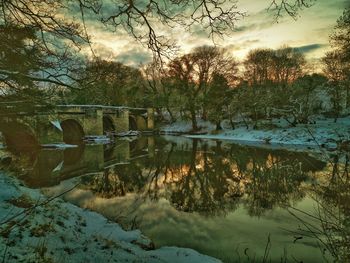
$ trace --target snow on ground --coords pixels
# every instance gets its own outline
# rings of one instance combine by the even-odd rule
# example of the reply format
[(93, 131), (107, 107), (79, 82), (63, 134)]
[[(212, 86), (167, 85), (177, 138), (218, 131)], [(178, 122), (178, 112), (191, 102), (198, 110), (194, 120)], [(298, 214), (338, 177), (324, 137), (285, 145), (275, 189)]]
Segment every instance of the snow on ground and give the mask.
[(152, 242), (141, 234), (139, 230), (125, 231), (117, 224), (109, 221), (101, 215), (64, 202), (61, 198), (57, 198), (50, 201), (37, 190), (30, 189), (20, 184), (18, 180), (5, 174), (0, 171), (0, 254), (4, 262), (137, 262), (220, 262), (219, 260), (203, 255), (191, 249), (172, 247), (164, 247), (154, 250)]
[[(324, 148), (329, 149), (333, 149), (337, 147), (337, 142), (350, 140), (350, 117), (342, 118), (338, 119), (336, 123), (334, 123), (334, 119), (328, 119), (319, 117), (315, 118), (316, 124), (299, 124), (295, 127), (289, 127), (281, 120), (274, 120), (265, 127), (267, 128), (254, 129), (250, 127), (248, 129), (241, 125), (235, 129), (230, 129), (227, 124), (222, 131), (214, 131), (215, 127), (214, 125), (207, 122), (202, 122), (204, 129), (200, 130), (207, 132), (207, 134), (193, 135), (183, 135), (189, 138), (229, 140), (245, 144), (253, 144), (258, 146), (275, 148), (274, 147), (305, 149), (312, 149), (316, 150)], [(191, 132), (191, 122), (180, 121), (166, 126), (161, 129), (162, 131), (175, 133), (177, 131), (181, 133)]]
[[(161, 128), (161, 131), (164, 133), (170, 133), (168, 134), (175, 133), (187, 133), (191, 131), (192, 130), (192, 126), (191, 121), (185, 121), (181, 120), (165, 126)], [(209, 132), (215, 129), (215, 125), (211, 123), (208, 121), (204, 121), (200, 119), (198, 119), (198, 123), (197, 124), (201, 131), (204, 132)]]

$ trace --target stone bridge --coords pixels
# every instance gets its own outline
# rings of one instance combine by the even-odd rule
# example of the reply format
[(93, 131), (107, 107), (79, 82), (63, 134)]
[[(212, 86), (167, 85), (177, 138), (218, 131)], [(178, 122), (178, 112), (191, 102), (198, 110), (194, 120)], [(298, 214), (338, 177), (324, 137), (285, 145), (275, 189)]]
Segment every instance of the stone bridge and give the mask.
[(58, 105), (52, 110), (44, 112), (39, 109), (34, 112), (18, 111), (15, 107), (12, 113), (8, 106), (6, 111), (0, 109), (0, 130), (7, 144), (35, 145), (57, 143), (63, 142), (71, 144), (79, 144), (85, 136), (98, 136), (115, 133), (126, 132), (130, 130), (147, 131), (152, 131), (154, 128), (154, 109), (107, 106), (99, 105)]

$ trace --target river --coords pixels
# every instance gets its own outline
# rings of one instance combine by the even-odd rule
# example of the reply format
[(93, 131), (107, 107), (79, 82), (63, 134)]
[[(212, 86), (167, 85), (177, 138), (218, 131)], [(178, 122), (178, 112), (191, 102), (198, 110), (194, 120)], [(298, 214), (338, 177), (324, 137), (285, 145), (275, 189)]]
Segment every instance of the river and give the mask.
[[(307, 262), (320, 262), (326, 259), (332, 259), (332, 238), (339, 237), (339, 233), (329, 233), (324, 223), (329, 210), (340, 209), (342, 218), (349, 218), (337, 191), (339, 185), (334, 186), (335, 170), (334, 163), (321, 161), (305, 153), (265, 149), (211, 140), (197, 140), (173, 136), (149, 136), (131, 140), (117, 140), (114, 144), (98, 145), (82, 145), (76, 148), (60, 149), (44, 149), (23, 153), (16, 153), (16, 173), (30, 188), (41, 188), (46, 195), (56, 195), (76, 185), (74, 189), (64, 196), (65, 201), (99, 212), (111, 220), (119, 223), (126, 229), (139, 229), (147, 236), (152, 239), (156, 247), (167, 245), (192, 248), (200, 252), (220, 259), (225, 262)], [(345, 248), (340, 246), (336, 253)]]

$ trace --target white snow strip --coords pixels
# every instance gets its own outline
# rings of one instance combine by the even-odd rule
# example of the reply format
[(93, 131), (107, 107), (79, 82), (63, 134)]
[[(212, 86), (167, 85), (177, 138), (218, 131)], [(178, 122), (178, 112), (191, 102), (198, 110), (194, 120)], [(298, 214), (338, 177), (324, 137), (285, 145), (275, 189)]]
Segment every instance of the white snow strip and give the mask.
[(52, 124), (58, 129), (62, 132), (63, 132), (63, 130), (59, 121), (57, 120), (53, 121), (51, 121), (51, 125)]
[[(305, 148), (311, 148), (315, 150), (322, 148), (331, 150), (336, 148), (338, 143), (341, 141), (350, 141), (350, 117), (342, 118), (338, 119), (335, 124), (333, 119), (319, 117), (316, 121), (316, 124), (300, 124), (295, 127), (287, 127), (285, 123), (281, 120), (275, 120), (272, 122), (273, 128), (255, 129), (243, 127), (239, 127), (235, 129), (226, 128), (221, 131), (214, 131), (215, 127), (209, 123), (201, 122), (204, 128), (200, 131), (206, 131), (208, 134), (194, 135), (184, 135), (185, 137), (190, 138), (228, 140), (244, 144), (252, 144), (265, 147), (274, 148), (282, 146), (285, 148), (296, 148), (300, 149)], [(190, 132), (192, 123), (181, 121), (176, 123), (166, 126), (161, 129), (162, 131), (181, 132)]]
[(69, 148), (75, 148), (79, 146), (77, 145), (68, 144), (62, 143), (55, 143), (53, 144), (42, 144), (41, 147), (44, 148), (62, 149)]

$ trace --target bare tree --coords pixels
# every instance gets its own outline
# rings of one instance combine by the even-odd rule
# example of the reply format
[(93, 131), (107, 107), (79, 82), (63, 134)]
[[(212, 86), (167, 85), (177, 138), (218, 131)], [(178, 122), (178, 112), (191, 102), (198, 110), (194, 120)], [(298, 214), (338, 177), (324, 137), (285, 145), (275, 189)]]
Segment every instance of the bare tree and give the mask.
[(335, 122), (342, 110), (342, 98), (345, 97), (345, 108), (350, 108), (350, 8), (346, 8), (341, 17), (337, 20), (337, 24), (334, 31), (330, 37), (330, 41), (333, 47), (332, 51), (326, 53), (325, 57), (322, 60), (324, 67), (324, 72), (330, 81), (330, 91), (333, 103), (333, 107), (335, 115)]
[(305, 58), (302, 53), (296, 52), (292, 47), (283, 47), (275, 50), (269, 49), (257, 49), (250, 51), (244, 63), (245, 69), (245, 76), (248, 82), (252, 85), (265, 85), (274, 83), (275, 84), (281, 85), (292, 82), (301, 76), (304, 67), (306, 63)]
[(164, 120), (163, 108), (168, 112), (170, 118), (170, 122), (176, 122), (176, 117), (172, 109), (177, 104), (177, 98), (174, 96), (172, 87), (171, 86), (171, 80), (168, 78), (166, 70), (159, 65), (155, 61), (142, 67), (141, 71), (143, 75), (144, 79), (145, 86), (146, 92), (146, 96), (145, 100), (147, 101), (148, 105), (152, 105), (156, 109), (159, 120)]
[(130, 67), (118, 62), (95, 59), (97, 60), (89, 61), (79, 77), (82, 80), (79, 84), (80, 89), (72, 90), (67, 99), (71, 99), (72, 103), (91, 104), (116, 105), (135, 106), (144, 106), (143, 104), (144, 96), (142, 86), (143, 79), (140, 70)]
[(237, 73), (237, 62), (223, 49), (213, 46), (203, 46), (195, 48), (191, 53), (173, 59), (168, 65), (169, 70), (168, 73), (175, 83), (174, 87), (181, 93), (185, 95), (185, 107), (189, 112), (191, 116), (193, 130), (198, 130), (196, 116), (199, 109), (201, 109), (203, 119), (207, 119), (207, 111), (208, 93), (210, 89), (210, 85), (214, 76), (219, 75), (226, 79), (226, 81), (234, 79)]
[[(38, 40), (35, 44), (44, 53), (43, 57), (50, 57), (50, 62), (55, 63), (50, 70), (41, 69), (40, 74), (36, 71), (26, 75), (9, 71), (5, 68), (1, 68), (0, 74), (2, 79), (13, 78), (20, 76), (40, 83), (44, 82), (72, 88), (77, 80), (71, 69), (77, 67), (74, 63), (77, 57), (73, 51), (78, 51), (84, 45), (89, 45), (90, 39), (85, 24), (86, 17), (99, 20), (116, 29), (124, 30), (141, 43), (147, 46), (154, 54), (156, 58), (172, 55), (176, 48), (175, 42), (164, 34), (166, 30), (179, 26), (189, 30), (199, 27), (214, 39), (216, 36), (222, 37), (232, 31), (237, 21), (243, 17), (244, 13), (239, 10), (236, 1), (224, 0), (145, 0), (141, 1), (129, 0), (108, 1), (96, 0), (71, 0), (63, 1), (41, 0), (1, 0), (0, 5), (0, 24), (4, 26), (11, 26), (32, 28), (37, 32)], [(269, 9), (275, 8), (279, 17), (284, 9), (290, 15), (294, 17), (302, 7), (308, 7), (311, 0), (290, 0), (272, 1)]]
[[(335, 63), (339, 66), (334, 69), (334, 70), (338, 69), (338, 80), (342, 83), (345, 88), (346, 92), (346, 107), (349, 108), (350, 106), (350, 8), (346, 8), (341, 17), (337, 20), (337, 24), (333, 33), (330, 37), (330, 41), (334, 49), (333, 53), (334, 54), (330, 53), (326, 56), (325, 60), (329, 60), (327, 58), (333, 57), (335, 59)], [(327, 69), (327, 62), (326, 67)]]
[(333, 33), (330, 38), (331, 42), (331, 44), (342, 52), (344, 57), (343, 60), (346, 60), (349, 64), (350, 56), (350, 8), (346, 8), (348, 9), (345, 9), (341, 17), (337, 20), (337, 24)]
[(255, 122), (254, 127), (257, 127), (257, 122), (262, 116), (271, 117), (272, 112), (276, 112), (285, 116), (294, 112), (294, 106), (292, 106), (289, 100), (291, 96), (289, 88), (290, 84), (294, 82), (297, 78), (302, 76), (305, 64), (306, 63), (304, 55), (296, 51), (290, 47), (282, 47), (276, 50), (268, 49), (258, 49), (250, 51), (245, 61), (244, 60), (245, 71), (244, 75), (249, 87), (252, 87), (251, 91), (246, 92), (247, 97), (253, 96), (251, 106), (252, 110), (250, 114)]
[(290, 47), (286, 46), (275, 51), (273, 59), (273, 68), (272, 79), (275, 81), (273, 82), (285, 85), (294, 81), (302, 75), (304, 68), (306, 64), (305, 56), (301, 53)]
[[(73, 17), (66, 15), (69, 11), (69, 2), (62, 1), (40, 0), (6, 0), (0, 2), (0, 21), (3, 34), (9, 31), (8, 29), (15, 28), (25, 30), (29, 29), (35, 33), (35, 39), (25, 43), (26, 49), (31, 48), (40, 52), (41, 58), (45, 62), (46, 66), (42, 67), (39, 71), (32, 71), (25, 73), (7, 68), (6, 65), (0, 67), (1, 78), (5, 79), (22, 78), (41, 83), (49, 83), (62, 86), (72, 87), (71, 83), (76, 80), (71, 72), (76, 67), (75, 62), (75, 51), (79, 50), (82, 44), (87, 43), (90, 39), (79, 23), (75, 22)], [(10, 40), (6, 49), (11, 50), (13, 44)], [(84, 3), (79, 1), (82, 7)]]
[(342, 55), (336, 50), (325, 53), (327, 54), (322, 60), (324, 66), (323, 70), (329, 80), (331, 98), (333, 106), (334, 116), (334, 122), (336, 122), (340, 114), (342, 109), (341, 105), (342, 97), (342, 89), (344, 82), (344, 69), (342, 63)]
[(273, 56), (274, 51), (271, 49), (256, 49), (250, 51), (247, 56), (244, 62), (245, 72), (245, 77), (249, 84), (253, 86), (266, 84), (271, 81), (272, 63)]
[(237, 9), (236, 1), (218, 0), (220, 1), (208, 0), (170, 0), (158, 1), (154, 0), (140, 1), (128, 0), (130, 1), (119, 1), (114, 5), (112, 14), (102, 18), (103, 23), (117, 27), (121, 26), (137, 40), (142, 43), (147, 44), (147, 47), (158, 57), (171, 55), (176, 47), (175, 43), (161, 34), (159, 28), (163, 27), (172, 28), (178, 26), (191, 30), (193, 26), (200, 25), (204, 31), (206, 31), (210, 37), (222, 36), (226, 33), (233, 30), (236, 22), (245, 15)]

